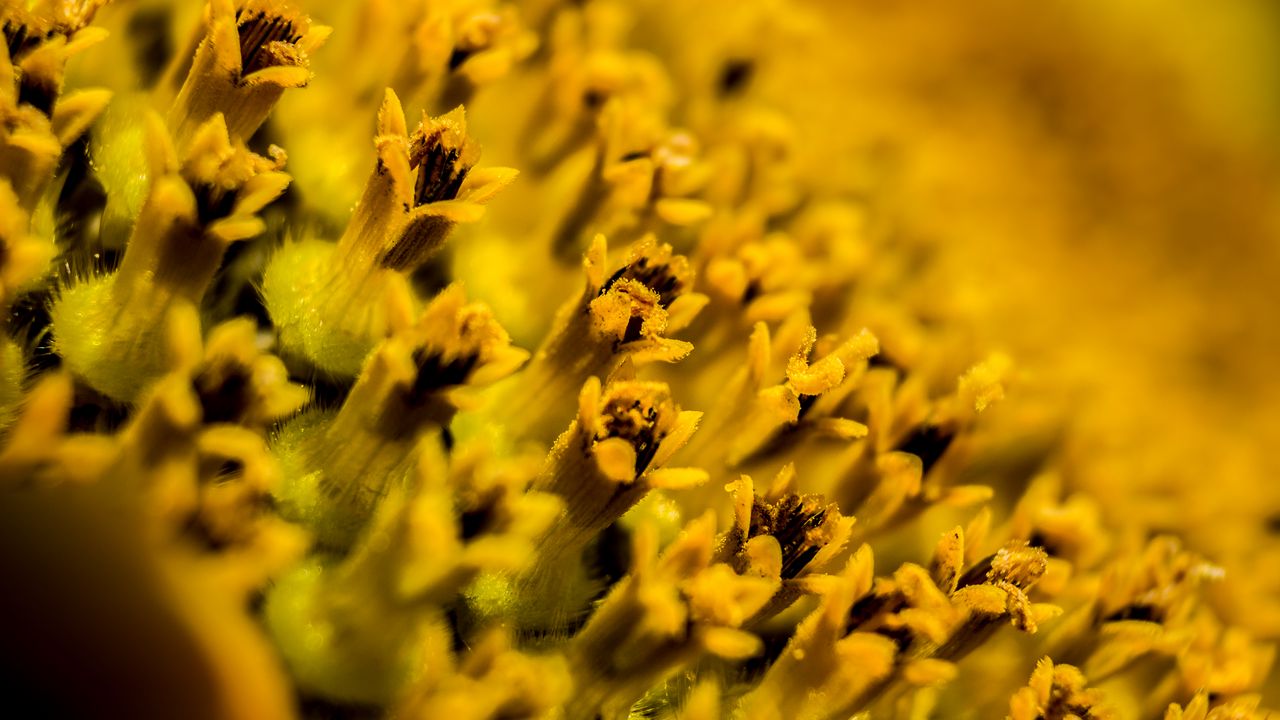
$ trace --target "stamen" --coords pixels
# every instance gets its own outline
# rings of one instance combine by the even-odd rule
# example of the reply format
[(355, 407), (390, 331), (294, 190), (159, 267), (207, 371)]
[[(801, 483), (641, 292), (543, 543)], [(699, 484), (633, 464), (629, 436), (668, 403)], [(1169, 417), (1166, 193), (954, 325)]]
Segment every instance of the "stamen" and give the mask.
[(414, 352), (413, 357), (417, 370), (416, 378), (409, 392), (409, 397), (420, 400), (444, 388), (464, 384), (472, 371), (480, 361), (479, 354), (467, 354), (446, 359), (441, 353), (430, 349), (422, 348)]
[(428, 133), (422, 132), (415, 134), (410, 150), (410, 165), (418, 170), (414, 198), (415, 207), (432, 202), (455, 199), (472, 165), (462, 161), (463, 148), (446, 145), (444, 128), (436, 128)]
[(270, 67), (285, 64), (299, 64), (295, 53), (291, 55), (287, 49), (278, 47), (278, 44), (295, 45), (302, 39), (292, 19), (277, 15), (270, 15), (260, 10), (241, 10), (236, 12), (236, 22), (239, 33), (242, 70), (242, 76)]
[(222, 113), (233, 137), (248, 139), (260, 128), (286, 89), (304, 87), (310, 82), (310, 54), (322, 44), (329, 34), (329, 28), (313, 24), (308, 17), (278, 0), (248, 0), (242, 8), (233, 11), (231, 0), (210, 0), (203, 37), (196, 47), (185, 77), (168, 111), (168, 122), (179, 147), (185, 146), (197, 128), (216, 113)]
[[(641, 256), (633, 262), (629, 263), (618, 270), (606, 280), (599, 293), (602, 295), (608, 291), (620, 280), (629, 279), (639, 282), (658, 294), (660, 305), (665, 309), (686, 290), (686, 282), (683, 276), (688, 273), (687, 263), (682, 261), (679, 274), (669, 263), (651, 263), (650, 258), (646, 256)], [(677, 260), (684, 261), (683, 256), (676, 256)]]
[(897, 450), (915, 455), (920, 458), (922, 465), (922, 474), (927, 474), (932, 467), (940, 460), (950, 447), (955, 438), (954, 432), (932, 425), (927, 425), (919, 428), (900, 444)]
[(27, 25), (15, 19), (5, 19), (2, 30), (7, 46), (11, 62), (16, 62), (21, 56), (44, 40), (48, 35), (37, 34), (33, 37)]
[(782, 578), (789, 579), (796, 577), (813, 559), (826, 543), (827, 538), (823, 528), (835, 508), (824, 504), (819, 496), (791, 493), (772, 503), (757, 497), (752, 506), (749, 536), (771, 535), (777, 539), (782, 551)]
[(199, 182), (192, 185), (192, 190), (196, 200), (197, 220), (202, 225), (207, 225), (215, 221), (228, 217), (231, 213), (236, 200), (236, 192), (209, 182)]
[(250, 370), (236, 363), (229, 367), (209, 366), (204, 369), (193, 378), (192, 387), (197, 396), (202, 409), (204, 423), (227, 423), (236, 422), (248, 412), (253, 400)]
[[(465, 115), (461, 106), (439, 118), (425, 118), (408, 141), (408, 169), (417, 171), (411, 195), (404, 197), (404, 212), (409, 213), (407, 222), (401, 227), (391, 228), (393, 243), (377, 256), (381, 267), (407, 272), (418, 269), (442, 246), (453, 227), (468, 211), (459, 211), (458, 203), (474, 199), (475, 191), (462, 192), (463, 185), (481, 155), (479, 147), (467, 134)], [(470, 216), (477, 219), (480, 214), (472, 212)], [(434, 207), (435, 203), (451, 203)]]
[(658, 428), (659, 409), (645, 398), (636, 398), (621, 396), (609, 399), (601, 413), (603, 432), (596, 435), (595, 440), (599, 441), (609, 438), (619, 438), (628, 442), (634, 447), (636, 455), (635, 468), (637, 475), (642, 474), (647, 468), (666, 433)]

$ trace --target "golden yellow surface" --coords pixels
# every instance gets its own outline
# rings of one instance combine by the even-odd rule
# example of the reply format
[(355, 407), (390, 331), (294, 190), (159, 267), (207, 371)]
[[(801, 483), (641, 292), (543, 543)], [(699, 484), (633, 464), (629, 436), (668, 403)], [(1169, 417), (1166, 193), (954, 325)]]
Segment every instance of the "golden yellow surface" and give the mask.
[[(202, 706), (207, 717), (600, 718), (977, 718), (1146, 717), (1191, 720), (1262, 717), (1280, 698), (1273, 643), (1280, 641), (1280, 27), (1270, 0), (1168, 3), (1155, 0), (512, 0), (361, 0), (209, 0), (200, 25), (198, 3), (121, 0), (69, 35), (5, 41), (18, 60), (0, 98), (0, 374), (0, 575), (10, 579), (0, 619), (17, 623), (18, 678), (68, 711), (113, 698), (120, 713), (164, 715)], [(176, 60), (150, 68), (135, 46), (150, 12)], [(4, 13), (24, 5), (74, 13), (94, 3), (5, 0)], [(104, 205), (77, 215), (77, 194), (93, 181)], [(58, 112), (35, 107), (51, 79)], [(298, 35), (255, 45), (284, 22)], [(742, 88), (724, 81), (736, 61)]]
[[(1054, 396), (1070, 411), (1072, 482), (1096, 495), (1113, 525), (1175, 530), (1225, 566), (1229, 581), (1213, 591), (1219, 610), (1262, 636), (1280, 637), (1280, 344), (1280, 49), (1280, 9), (1265, 1), (1233, 3), (1106, 2), (816, 0), (800, 4), (804, 23), (824, 28), (801, 41), (751, 36), (769, 47), (770, 61), (757, 76), (761, 93), (789, 110), (805, 141), (797, 144), (807, 172), (828, 178), (834, 188), (866, 193), (886, 209), (889, 232), (925, 244), (937, 257), (918, 277), (919, 304), (971, 326), (979, 347), (1002, 347), (1014, 356), (1041, 397)], [(696, 30), (726, 2), (664, 9), (692, 34), (671, 44), (697, 46)]]
[(962, 3), (815, 2), (815, 18), (831, 29), (819, 44), (780, 53), (778, 65), (761, 77), (766, 92), (790, 108), (807, 138), (808, 167), (844, 187), (866, 187), (888, 202), (896, 232), (924, 238), (940, 257), (919, 282), (950, 291), (932, 300), (973, 325), (982, 345), (1004, 346), (1041, 380), (1039, 390), (1059, 393), (1074, 410), (1079, 482), (1101, 497), (1117, 524), (1134, 521), (1187, 533), (1199, 547), (1228, 563), (1228, 573), (1265, 598), (1219, 598), (1238, 621), (1270, 636), (1280, 635), (1280, 540), (1273, 525), (1280, 510), (1280, 419), (1275, 411), (1280, 398), (1280, 228), (1277, 207), (1280, 113), (1280, 13), (1266, 2), (1194, 4), (976, 0)]

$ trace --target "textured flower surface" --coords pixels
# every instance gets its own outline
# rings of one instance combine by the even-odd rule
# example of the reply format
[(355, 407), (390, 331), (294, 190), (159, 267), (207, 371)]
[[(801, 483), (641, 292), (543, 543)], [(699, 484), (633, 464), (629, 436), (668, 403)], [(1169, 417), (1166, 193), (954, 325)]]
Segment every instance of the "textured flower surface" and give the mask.
[(1084, 3), (717, 0), (0, 0), (0, 573), (0, 655), (11, 711), (52, 717), (513, 720), (942, 718), (1239, 720), (1272, 717), (1274, 641), (1280, 640), (1280, 487), (1274, 481), (1278, 391), (1276, 189), (1280, 95), (1270, 90), (1274, 12), (1260, 1), (1204, 10)]

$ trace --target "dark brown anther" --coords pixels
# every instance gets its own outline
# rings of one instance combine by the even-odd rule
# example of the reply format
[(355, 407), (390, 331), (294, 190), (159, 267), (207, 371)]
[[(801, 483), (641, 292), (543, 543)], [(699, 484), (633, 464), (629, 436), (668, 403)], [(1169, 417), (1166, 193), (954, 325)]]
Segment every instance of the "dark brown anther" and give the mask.
[(718, 84), (721, 97), (725, 97), (738, 94), (745, 90), (754, 74), (754, 64), (748, 59), (735, 59), (726, 62), (721, 71)]
[(0, 12), (0, 32), (4, 37), (11, 63), (16, 63), (29, 52), (43, 43), (58, 36), (69, 38), (75, 33), (91, 23), (98, 9), (105, 4), (105, 0), (83, 0), (73, 6), (67, 5), (60, 7), (51, 15), (45, 10), (24, 10), (21, 2), (6, 1)]
[(886, 595), (882, 595), (872, 592), (860, 598), (852, 605), (847, 616), (845, 630), (846, 634), (854, 632), (862, 628), (883, 612), (895, 612), (895, 607), (890, 605), (891, 597)]
[(26, 104), (32, 106), (48, 117), (52, 117), (53, 109), (59, 93), (59, 88), (42, 80), (42, 79), (24, 75), (20, 83), (18, 100), (19, 104)]
[(239, 32), (242, 68), (241, 75), (245, 76), (257, 71), (280, 64), (281, 56), (272, 46), (273, 42), (293, 45), (299, 42), (302, 36), (298, 33), (292, 20), (279, 16), (270, 16), (260, 11), (238, 11), (236, 16), (237, 26)]
[(252, 404), (252, 390), (250, 373), (248, 369), (237, 363), (227, 367), (209, 366), (193, 377), (192, 386), (201, 404), (203, 423), (232, 423), (240, 421), (248, 412)]
[(904, 597), (897, 591), (884, 594), (873, 592), (859, 599), (851, 608), (846, 621), (846, 633), (851, 633), (856, 631), (876, 633), (893, 641), (897, 647), (899, 653), (907, 652), (914, 641), (914, 634), (907, 627), (897, 627), (886, 625), (884, 619), (907, 609), (909, 605)]
[[(82, 3), (80, 7), (63, 9), (50, 17), (46, 10), (41, 14), (26, 13), (19, 7), (22, 3), (6, 2), (0, 14), (3, 18), (2, 30), (10, 61), (16, 68), (23, 58), (44, 44), (58, 38), (70, 39), (75, 33), (90, 22), (99, 3)], [(59, 77), (51, 76), (44, 72), (34, 74), (18, 72), (16, 78), (19, 104), (29, 105), (47, 116), (52, 118), (53, 109), (61, 90)]]
[(15, 20), (7, 19), (3, 23), (3, 33), (11, 62), (15, 62), (24, 54), (42, 41), (43, 37), (32, 37), (28, 28), (25, 24)]
[(596, 111), (603, 107), (610, 96), (604, 91), (596, 89), (589, 89), (583, 93), (582, 97), (584, 106), (591, 111)]
[(812, 394), (799, 394), (797, 398), (799, 405), (799, 410), (797, 414), (797, 423), (804, 418), (812, 408), (816, 402), (821, 396)]
[(205, 226), (231, 215), (236, 199), (237, 193), (210, 183), (196, 183), (192, 185), (192, 190), (196, 200), (197, 212), (197, 218), (200, 225)]
[(1028, 539), (1028, 544), (1033, 547), (1037, 547), (1043, 549), (1048, 556), (1053, 557), (1061, 556), (1062, 550), (1051, 540), (1045, 535), (1038, 531), (1034, 531)]
[(642, 339), (643, 322), (644, 318), (638, 315), (634, 315), (629, 320), (624, 332), (622, 339), (617, 343), (619, 346), (628, 343), (637, 341)]
[(469, 540), (482, 534), (494, 520), (494, 508), (490, 506), (485, 506), (477, 509), (465, 511), (459, 514), (459, 523), (462, 539)]
[(639, 399), (629, 400), (623, 396), (610, 400), (601, 413), (603, 421), (603, 434), (595, 436), (597, 441), (613, 437), (619, 438), (628, 442), (634, 447), (636, 455), (635, 471), (638, 476), (647, 469), (664, 437), (657, 430), (658, 412), (656, 407)]
[(1274, 534), (1280, 534), (1280, 513), (1276, 513), (1267, 517), (1264, 523), (1267, 532)]
[(410, 166), (418, 170), (414, 198), (415, 205), (420, 206), (428, 203), (455, 199), (471, 167), (462, 161), (462, 148), (449, 146), (444, 143), (445, 129), (437, 129), (429, 134), (415, 134), (410, 149)]
[(991, 570), (991, 565), (994, 555), (990, 555), (978, 561), (963, 574), (957, 583), (957, 589), (985, 583)]
[(757, 497), (752, 507), (748, 536), (773, 535), (781, 547), (782, 561), (781, 578), (788, 579), (796, 577), (813, 559), (826, 542), (820, 532), (827, 518), (829, 506), (823, 504), (819, 497), (811, 495), (788, 494), (772, 504)]
[(600, 290), (600, 294), (607, 293), (619, 280), (630, 279), (639, 282), (658, 294), (660, 306), (666, 308), (685, 291), (684, 283), (671, 269), (666, 263), (650, 264), (648, 257), (641, 256), (637, 260), (622, 267), (606, 280)]
[(472, 371), (479, 362), (479, 356), (475, 354), (462, 355), (445, 360), (439, 353), (422, 347), (414, 352), (413, 357), (418, 369), (414, 384), (409, 392), (409, 397), (420, 401), (442, 389), (464, 384)]
[[(445, 116), (425, 122), (409, 139), (409, 165), (417, 172), (411, 206), (403, 208), (408, 212), (436, 203), (455, 200), (459, 197), (464, 183), (479, 156), (478, 147), (465, 135), (465, 121), (460, 107)], [(455, 222), (445, 210), (439, 213), (429, 210), (415, 213), (400, 232), (397, 241), (381, 253), (378, 263), (384, 268), (410, 272), (422, 266), (444, 243)]]
[(469, 48), (455, 47), (451, 52), (448, 62), (448, 70), (455, 71), (474, 54), (474, 50)]
[(920, 458), (922, 465), (922, 474), (927, 474), (932, 467), (938, 462), (950, 447), (954, 439), (954, 433), (941, 427), (928, 425), (919, 428), (898, 446), (897, 450), (915, 455)]
[(1102, 619), (1106, 622), (1132, 620), (1163, 624), (1165, 617), (1164, 609), (1152, 604), (1140, 603), (1135, 603), (1122, 608)]

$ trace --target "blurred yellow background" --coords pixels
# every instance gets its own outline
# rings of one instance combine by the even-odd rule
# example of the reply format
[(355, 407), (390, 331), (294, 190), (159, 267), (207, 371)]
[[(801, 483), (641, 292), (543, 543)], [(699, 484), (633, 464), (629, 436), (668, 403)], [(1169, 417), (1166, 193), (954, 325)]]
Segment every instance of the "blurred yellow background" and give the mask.
[[(832, 189), (869, 198), (897, 239), (928, 245), (932, 258), (915, 288), (941, 313), (970, 322), (980, 345), (1009, 350), (1027, 374), (1027, 393), (1069, 409), (1071, 483), (1098, 496), (1118, 527), (1177, 531), (1228, 571), (1214, 599), (1231, 620), (1267, 637), (1280, 637), (1280, 389), (1280, 322), (1280, 248), (1276, 200), (1280, 118), (1280, 7), (1262, 0), (1231, 2), (944, 0), (833, 0), (799, 4), (794, 28), (760, 25), (739, 34), (744, 47), (669, 53), (696, 75), (700, 57), (741, 51), (764, 54), (753, 89), (795, 117), (806, 172), (830, 179)], [(669, 27), (686, 28), (671, 45), (697, 48), (712, 6), (702, 3), (671, 23), (672, 3), (661, 3)]]

